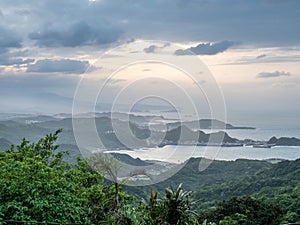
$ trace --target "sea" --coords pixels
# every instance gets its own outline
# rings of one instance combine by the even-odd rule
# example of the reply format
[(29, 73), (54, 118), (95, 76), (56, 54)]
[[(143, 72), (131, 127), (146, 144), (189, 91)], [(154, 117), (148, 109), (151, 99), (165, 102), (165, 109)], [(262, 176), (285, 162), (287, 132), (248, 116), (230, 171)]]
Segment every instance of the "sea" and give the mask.
[[(134, 158), (138, 158), (144, 160), (151, 160), (174, 163), (182, 163), (193, 157), (202, 157), (214, 160), (218, 160), (233, 161), (237, 159), (269, 160), (295, 160), (300, 158), (300, 146), (275, 146), (271, 148), (255, 148), (251, 146), (229, 147), (207, 146), (196, 146), (174, 145), (166, 145), (168, 146), (153, 148), (145, 148), (130, 150), (124, 150), (114, 151), (116, 152), (129, 155)], [(236, 129), (225, 131), (232, 137), (240, 139), (250, 139), (262, 141), (268, 140), (274, 136), (278, 138), (281, 137), (295, 137), (300, 139), (300, 128), (257, 128), (253, 130), (242, 130)], [(220, 130), (203, 130), (204, 132), (209, 133), (215, 132)]]

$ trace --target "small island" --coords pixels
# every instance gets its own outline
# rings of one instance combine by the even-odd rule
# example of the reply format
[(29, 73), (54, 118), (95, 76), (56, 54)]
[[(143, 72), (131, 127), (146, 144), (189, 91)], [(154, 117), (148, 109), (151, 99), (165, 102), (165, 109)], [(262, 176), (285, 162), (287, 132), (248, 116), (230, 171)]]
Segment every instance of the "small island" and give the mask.
[(298, 139), (294, 137), (279, 137), (281, 138), (272, 137), (267, 143), (267, 144), (271, 144), (279, 146), (300, 146), (300, 139)]
[(205, 129), (203, 130), (210, 129), (220, 129), (224, 130), (237, 129), (244, 129), (251, 130), (256, 129), (255, 127), (243, 126), (237, 126), (215, 119), (202, 119), (198, 120), (188, 121), (181, 122), (169, 123), (168, 126), (170, 128), (174, 128), (179, 126), (182, 125), (189, 127), (191, 129)]
[[(300, 140), (295, 137), (273, 137), (268, 140), (260, 141), (246, 138), (242, 140), (230, 136), (227, 131), (233, 129), (255, 129), (255, 127), (250, 127), (234, 125), (215, 119), (203, 119), (187, 121), (175, 121), (162, 116), (140, 115), (121, 113), (114, 113), (105, 112), (101, 113), (86, 113), (78, 115), (74, 118), (68, 114), (60, 114), (52, 116), (38, 115), (24, 115), (12, 117), (0, 121), (0, 150), (4, 150), (17, 143), (25, 136), (30, 138), (35, 141), (44, 134), (48, 133), (61, 128), (64, 130), (61, 140), (61, 144), (72, 149), (76, 144), (74, 137), (72, 124), (75, 120), (81, 124), (81, 130), (89, 130), (89, 125), (92, 122), (96, 124), (98, 134), (104, 146), (103, 147), (108, 150), (162, 147), (168, 145), (207, 146), (236, 147), (247, 146), (251, 146), (255, 148), (271, 148), (275, 146), (300, 146)], [(142, 141), (132, 141), (129, 147), (121, 141), (120, 136), (127, 139), (128, 127), (128, 122), (132, 134)], [(118, 134), (114, 133), (117, 126)]]
[(300, 146), (300, 140), (294, 137), (290, 138), (286, 137), (281, 137), (277, 139), (276, 137), (272, 137), (269, 141), (258, 141), (250, 139), (239, 140), (230, 136), (224, 131), (220, 131), (212, 133), (206, 133), (202, 131), (194, 131), (183, 125), (170, 130), (166, 132), (165, 138), (159, 146), (162, 147), (166, 145), (186, 145), (209, 146), (234, 147), (247, 146), (251, 146), (255, 148), (270, 148), (276, 146)]

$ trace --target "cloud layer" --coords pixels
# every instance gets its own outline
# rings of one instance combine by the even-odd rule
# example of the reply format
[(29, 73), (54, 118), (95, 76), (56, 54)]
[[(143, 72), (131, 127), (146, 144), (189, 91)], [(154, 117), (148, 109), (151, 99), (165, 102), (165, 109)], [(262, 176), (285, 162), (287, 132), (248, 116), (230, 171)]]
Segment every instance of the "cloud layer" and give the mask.
[(149, 53), (154, 53), (155, 51), (158, 47), (155, 45), (150, 45), (149, 47), (145, 48), (144, 47), (144, 52)]
[(221, 41), (223, 42), (210, 43), (206, 43), (200, 44), (195, 47), (191, 47), (185, 50), (179, 49), (176, 51), (175, 52), (176, 55), (194, 55), (192, 54), (201, 55), (214, 55), (225, 51), (236, 43), (232, 42), (233, 41)]
[(0, 50), (0, 66), (12, 66), (16, 67), (34, 62), (34, 59), (32, 58), (27, 58), (28, 54), (28, 51), (24, 51), (17, 49), (19, 50), (15, 51), (10, 49), (2, 49), (3, 51), (1, 52)]
[(89, 65), (88, 61), (82, 61), (66, 59), (57, 60), (46, 59), (42, 60), (39, 60), (35, 63), (28, 66), (27, 71), (28, 72), (50, 73), (57, 72), (66, 73), (81, 74), (83, 73), (88, 69)]
[[(295, 89), (284, 92), (286, 98), (281, 98), (288, 110), (288, 104), (286, 100), (291, 100), (290, 107), (297, 105), (293, 99), (298, 94), (295, 90), (299, 87), (297, 67), (299, 61), (300, 31), (299, 26), (300, 16), (299, 12), (300, 4), (299, 0), (199, 0), (158, 0), (146, 1), (102, 0), (91, 1), (87, 0), (32, 0), (28, 1), (16, 0), (1, 0), (0, 8), (0, 103), (7, 102), (1, 109), (16, 108), (24, 101), (19, 99), (28, 94), (28, 99), (41, 93), (50, 93), (69, 97), (73, 94), (80, 77), (90, 65), (104, 50), (130, 39), (140, 40), (151, 39), (175, 42), (179, 44), (204, 43), (190, 48), (177, 50), (176, 55), (186, 55), (192, 54), (205, 55), (214, 55), (226, 51), (233, 46), (237, 49), (228, 53), (230, 65), (214, 65), (221, 62), (224, 55), (213, 57), (206, 57), (217, 72), (231, 75), (227, 77), (219, 75), (221, 81), (233, 82), (228, 100), (236, 98), (241, 100), (233, 103), (239, 109), (241, 103), (246, 102), (245, 108), (253, 109), (259, 99), (263, 96), (273, 97), (277, 99), (275, 88), (270, 88), (270, 93), (266, 91), (265, 81), (274, 77), (293, 76), (284, 80), (295, 84)], [(139, 50), (149, 53), (149, 59), (154, 54), (159, 54), (164, 47), (158, 44)], [(265, 48), (277, 49), (285, 54), (270, 54)], [(243, 76), (246, 66), (242, 68), (239, 64), (249, 64), (249, 71)], [(253, 93), (253, 88), (257, 89), (257, 85), (262, 85), (261, 92)], [(237, 84), (244, 79), (246, 84), (243, 89)], [(239, 56), (243, 49), (248, 49), (245, 55)], [(248, 88), (250, 89), (248, 101), (246, 100), (248, 93), (243, 91)], [(251, 49), (263, 49), (254, 54)], [(121, 80), (117, 80), (110, 86), (117, 86), (116, 82)], [(264, 71), (256, 75), (254, 71)], [(237, 42), (223, 41), (219, 40), (233, 40)], [(292, 46), (298, 48), (288, 50)], [(274, 71), (279, 67), (282, 71)], [(279, 98), (283, 94), (278, 92)], [(248, 104), (251, 99), (254, 103)], [(227, 71), (232, 69), (232, 74)], [(33, 103), (29, 100), (28, 105)], [(277, 103), (274, 108), (278, 107)]]
[(273, 72), (262, 72), (256, 75), (258, 76), (255, 77), (260, 78), (268, 78), (277, 77), (286, 76), (290, 76), (290, 73), (289, 72), (281, 71), (275, 71)]
[[(39, 46), (67, 46), (72, 47), (81, 45), (110, 43), (118, 39), (122, 36), (146, 39), (157, 39), (173, 41), (216, 41), (221, 39), (264, 44), (287, 44), (300, 42), (300, 30), (297, 29), (300, 18), (299, 10), (300, 4), (299, 0), (280, 1), (258, 0), (243, 0), (239, 1), (233, 0), (171, 0), (135, 1), (109, 0), (94, 1), (82, 0), (34, 0), (30, 1), (1, 1), (0, 6), (3, 15), (0, 24), (9, 24), (21, 33), (24, 38), (34, 39)], [(13, 39), (18, 36), (13, 34), (12, 41), (4, 45), (18, 46), (20, 39)]]
[(83, 21), (81, 21), (74, 24), (69, 25), (71, 26), (57, 28), (57, 27), (48, 28), (44, 28), (40, 31), (33, 32), (29, 34), (29, 38), (36, 41), (39, 46), (52, 47), (58, 47), (62, 46), (67, 47), (73, 47), (87, 45), (95, 45), (108, 44), (114, 42), (120, 37), (121, 31), (116, 28), (112, 27), (107, 27), (100, 25), (94, 27)]
[(0, 26), (0, 51), (7, 48), (20, 48), (22, 45), (22, 40), (21, 36), (14, 31)]

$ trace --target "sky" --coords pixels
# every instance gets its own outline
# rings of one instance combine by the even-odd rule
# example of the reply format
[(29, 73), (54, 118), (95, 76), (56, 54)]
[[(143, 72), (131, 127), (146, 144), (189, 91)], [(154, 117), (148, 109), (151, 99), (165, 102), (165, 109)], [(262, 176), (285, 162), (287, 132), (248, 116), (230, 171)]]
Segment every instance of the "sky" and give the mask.
[[(300, 101), (300, 31), (299, 27), (300, 15), (300, 0), (156, 0), (150, 1), (138, 0), (0, 0), (0, 112), (52, 113), (71, 112), (74, 99), (79, 96), (82, 105), (97, 101), (111, 104), (118, 103), (131, 105), (150, 96), (156, 96), (161, 101), (171, 105), (180, 110), (187, 109), (192, 113), (194, 107), (202, 109), (201, 116), (207, 118), (209, 109), (214, 109), (231, 121), (245, 124), (250, 123), (299, 127)], [(161, 63), (135, 63), (140, 60), (153, 60)], [(186, 73), (187, 69), (192, 76), (194, 80)], [(113, 72), (114, 76), (106, 82)], [(185, 68), (189, 65), (194, 68)]]

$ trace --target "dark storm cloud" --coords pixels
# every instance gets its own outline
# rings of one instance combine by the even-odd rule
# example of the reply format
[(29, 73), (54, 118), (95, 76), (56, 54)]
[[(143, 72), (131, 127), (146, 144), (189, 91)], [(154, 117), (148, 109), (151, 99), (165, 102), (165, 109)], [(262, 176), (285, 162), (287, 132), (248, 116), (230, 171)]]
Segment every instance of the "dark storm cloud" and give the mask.
[(256, 75), (258, 76), (255, 77), (260, 78), (268, 78), (277, 77), (286, 76), (290, 76), (290, 73), (289, 72), (281, 71), (275, 71), (273, 72), (262, 72)]
[(0, 50), (0, 66), (17, 66), (26, 64), (30, 63), (34, 61), (34, 59), (30, 58), (26, 58), (27, 54), (28, 56), (28, 51), (12, 51), (9, 49), (5, 49), (1, 52)]
[(44, 28), (40, 31), (30, 33), (28, 37), (33, 40), (36, 40), (39, 46), (54, 47), (58, 47), (62, 46), (69, 47), (74, 47), (84, 45), (95, 45), (108, 44), (118, 40), (121, 33), (121, 31), (113, 27), (105, 26), (102, 25), (98, 26), (92, 26), (87, 23), (82, 21), (71, 25), (67, 27), (57, 28), (56, 27), (52, 28)]
[[(245, 0), (190, 0), (186, 1), (180, 0), (166, 0), (140, 1), (106, 0), (93, 1), (83, 0), (34, 0), (30, 1), (1, 1), (0, 6), (5, 16), (3, 22), (10, 23), (25, 34), (42, 46), (76, 46), (94, 44), (111, 43), (122, 36), (120, 30), (124, 31), (124, 36), (145, 39), (161, 39), (173, 41), (216, 41), (221, 39), (228, 40), (236, 40), (248, 43), (272, 45), (288, 45), (300, 42), (300, 32), (298, 28), (300, 1), (296, 0), (282, 1), (258, 0), (249, 1)], [(7, 14), (4, 9), (12, 9), (16, 12)], [(17, 12), (17, 10), (26, 10), (27, 14)]]
[(206, 43), (200, 44), (195, 47), (192, 47), (184, 50), (180, 49), (176, 50), (175, 53), (177, 55), (194, 55), (192, 54), (201, 55), (214, 55), (225, 51), (236, 43), (232, 42), (233, 41), (221, 41), (223, 42), (211, 43)]
[(0, 49), (1, 51), (1, 48), (3, 53), (3, 49), (12, 48), (20, 48), (22, 45), (22, 40), (21, 36), (20, 36), (14, 31), (0, 26)]
[[(112, 1), (105, 0), (94, 3), (94, 10), (104, 10), (110, 13), (111, 18), (116, 22), (125, 22), (121, 24), (127, 32), (139, 38), (148, 38), (182, 41), (190, 40), (197, 41), (201, 40), (212, 41), (220, 40), (220, 38), (227, 40), (237, 40), (243, 42), (270, 44), (278, 43), (285, 44), (299, 42), (300, 38), (300, 33), (297, 22), (300, 16), (298, 10), (300, 6), (300, 2), (296, 0), (284, 1), (255, 0), (251, 1), (243, 0), (191, 0), (187, 1), (177, 0), (166, 0), (162, 1), (158, 0), (148, 1), (127, 1), (125, 5), (123, 0), (114, 0)], [(118, 8), (118, 4), (123, 6)]]
[(68, 73), (80, 74), (84, 73), (88, 68), (89, 66), (89, 62), (87, 61), (82, 61), (66, 59), (54, 60), (49, 59), (45, 59), (43, 60), (39, 60), (35, 63), (28, 66), (27, 71), (28, 72), (29, 72), (49, 73), (54, 72)]
[(18, 65), (22, 65), (34, 62), (34, 59), (30, 59), (14, 58), (8, 58), (4, 57), (2, 58), (1, 54), (0, 57), (0, 65), (7, 66)]

